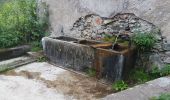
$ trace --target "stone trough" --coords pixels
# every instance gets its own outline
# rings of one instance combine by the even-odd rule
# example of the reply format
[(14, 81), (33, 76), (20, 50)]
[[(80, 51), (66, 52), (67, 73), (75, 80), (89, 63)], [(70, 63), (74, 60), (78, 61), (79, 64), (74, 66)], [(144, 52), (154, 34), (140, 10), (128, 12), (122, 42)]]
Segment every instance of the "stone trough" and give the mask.
[(85, 71), (89, 69), (90, 68), (95, 69), (97, 78), (102, 78), (106, 79), (110, 81), (114, 81), (126, 78), (126, 77), (128, 73), (133, 67), (135, 61), (134, 60), (134, 48), (132, 47), (128, 47), (122, 46), (118, 44), (113, 51), (111, 48), (113, 44), (109, 43), (101, 42), (90, 40), (85, 40), (67, 37), (61, 36), (59, 37), (45, 37), (42, 39), (43, 47), (45, 55), (49, 58), (50, 61), (56, 64), (59, 64), (67, 68), (70, 68), (77, 71)]

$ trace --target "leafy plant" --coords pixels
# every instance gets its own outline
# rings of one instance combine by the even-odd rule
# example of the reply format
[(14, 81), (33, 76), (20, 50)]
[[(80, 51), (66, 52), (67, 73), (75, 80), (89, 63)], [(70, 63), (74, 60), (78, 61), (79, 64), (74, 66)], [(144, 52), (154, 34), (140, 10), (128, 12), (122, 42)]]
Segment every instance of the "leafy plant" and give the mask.
[(112, 84), (112, 88), (117, 91), (121, 91), (127, 89), (128, 88), (128, 84), (127, 84), (122, 80), (120, 81), (118, 81)]
[(165, 65), (165, 67), (163, 67), (160, 71), (160, 76), (165, 76), (170, 75), (170, 65)]
[(40, 57), (38, 57), (37, 61), (40, 62), (46, 62), (47, 60), (48, 59), (44, 56)]
[(156, 67), (153, 67), (151, 71), (150, 70), (149, 74), (153, 80), (154, 79), (157, 78), (161, 76), (160, 73), (160, 69), (157, 68), (159, 67), (154, 66)]
[(166, 94), (162, 94), (158, 97), (153, 97), (149, 100), (170, 100), (170, 93), (164, 93)]
[(36, 0), (9, 0), (9, 1), (4, 3), (1, 5), (0, 14), (0, 48), (5, 48), (27, 43), (31, 41), (39, 41), (44, 35), (47, 25), (47, 20), (42, 21), (41, 22), (37, 13), (37, 5)]
[(132, 43), (136, 46), (139, 51), (147, 51), (151, 49), (155, 44), (156, 40), (156, 36), (155, 38), (154, 34), (150, 33), (143, 33), (139, 32), (139, 33), (134, 34), (131, 38)]
[(96, 70), (93, 68), (88, 68), (86, 73), (91, 77), (94, 77), (96, 74)]
[(43, 49), (42, 48), (41, 42), (37, 41), (34, 41), (30, 43), (32, 48), (31, 51), (33, 52), (37, 52)]
[(170, 65), (165, 65), (162, 69), (158, 69), (158, 67), (155, 67), (151, 70), (150, 75), (151, 77), (158, 78), (158, 77), (170, 75)]
[(147, 73), (142, 69), (136, 69), (132, 71), (131, 72), (129, 76), (129, 79), (134, 82), (137, 83), (139, 83), (140, 84), (150, 80), (150, 77), (148, 73)]

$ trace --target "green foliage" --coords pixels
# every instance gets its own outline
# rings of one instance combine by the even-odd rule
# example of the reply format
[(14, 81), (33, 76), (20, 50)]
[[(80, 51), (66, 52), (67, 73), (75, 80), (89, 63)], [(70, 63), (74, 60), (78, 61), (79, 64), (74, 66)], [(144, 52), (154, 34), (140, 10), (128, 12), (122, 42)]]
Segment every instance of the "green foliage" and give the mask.
[(118, 81), (112, 84), (112, 88), (117, 91), (121, 91), (127, 89), (128, 88), (128, 84), (127, 84), (122, 80), (120, 81)]
[(41, 42), (37, 41), (34, 41), (30, 43), (32, 48), (31, 51), (33, 52), (37, 52), (43, 49), (42, 48)]
[(136, 69), (132, 71), (129, 76), (130, 80), (136, 83), (140, 83), (139, 84), (146, 82), (150, 80), (150, 76), (147, 74), (149, 73), (147, 73), (142, 69)]
[(86, 72), (88, 75), (88, 76), (93, 77), (96, 75), (96, 70), (93, 68), (88, 68)]
[(37, 7), (36, 0), (10, 0), (9, 2), (5, 2), (1, 7), (0, 12), (0, 48), (3, 48), (15, 46), (19, 44), (22, 44), (27, 43), (31, 41), (38, 40), (42, 39), (41, 38), (44, 34), (47, 26), (47, 22), (43, 22), (39, 20), (39, 18), (37, 14)]
[(166, 94), (162, 94), (158, 97), (153, 97), (149, 100), (170, 100), (170, 93), (164, 93)]
[(165, 67), (163, 67), (160, 71), (160, 76), (165, 76), (170, 75), (170, 65), (165, 65)]
[(129, 79), (131, 82), (140, 84), (146, 82), (150, 80), (164, 76), (170, 75), (170, 65), (168, 65), (164, 66), (162, 69), (158, 69), (158, 67), (154, 66), (151, 71), (147, 72), (144, 71), (144, 69), (136, 69), (132, 70), (129, 76)]
[(44, 56), (40, 57), (38, 57), (37, 61), (40, 62), (46, 62), (47, 60), (48, 59)]
[(143, 52), (144, 51), (148, 51), (149, 50), (155, 45), (156, 39), (154, 35), (155, 34), (149, 33), (143, 33), (139, 32), (135, 34), (134, 34), (131, 39), (132, 43), (136, 46), (138, 50)]
[(149, 73), (149, 74), (153, 80), (154, 79), (162, 76), (160, 76), (160, 71), (157, 66), (154, 66), (150, 72)]
[(13, 68), (9, 67), (11, 66), (6, 65), (0, 65), (0, 73), (7, 71)]
[(158, 67), (153, 68), (151, 72), (150, 71), (150, 76), (157, 78), (163, 76), (165, 76), (170, 75), (170, 65), (165, 65), (162, 69), (158, 69)]
[(111, 36), (106, 34), (104, 38), (103, 37), (103, 41), (108, 42), (112, 42), (113, 43), (116, 39), (116, 37), (115, 36)]

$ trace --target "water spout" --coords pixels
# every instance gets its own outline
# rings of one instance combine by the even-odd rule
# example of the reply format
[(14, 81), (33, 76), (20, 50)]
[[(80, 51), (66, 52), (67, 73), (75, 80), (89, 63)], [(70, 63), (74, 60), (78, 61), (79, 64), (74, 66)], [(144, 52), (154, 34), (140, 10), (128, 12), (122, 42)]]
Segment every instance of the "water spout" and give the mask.
[(116, 43), (117, 45), (118, 38), (120, 34), (120, 31), (117, 35), (115, 40), (113, 44), (112, 45), (112, 50), (114, 50)]

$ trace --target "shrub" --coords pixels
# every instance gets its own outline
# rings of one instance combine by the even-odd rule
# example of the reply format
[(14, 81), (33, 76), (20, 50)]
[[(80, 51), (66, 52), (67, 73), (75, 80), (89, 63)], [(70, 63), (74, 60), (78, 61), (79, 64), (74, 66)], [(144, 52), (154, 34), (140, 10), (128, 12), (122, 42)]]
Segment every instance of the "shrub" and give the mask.
[(154, 66), (149, 73), (149, 74), (153, 80), (154, 79), (160, 77), (161, 77), (160, 72), (161, 72), (160, 69), (159, 70), (157, 66)]
[(153, 67), (153, 68), (149, 73), (152, 79), (158, 78), (164, 76), (170, 75), (170, 65), (165, 65), (162, 69), (158, 69), (158, 67)]
[(160, 76), (165, 76), (170, 75), (170, 65), (165, 65), (165, 67), (163, 67), (160, 71)]
[(112, 84), (112, 88), (117, 91), (121, 91), (127, 89), (128, 88), (128, 84), (127, 84), (122, 80), (120, 81), (118, 81)]
[(129, 76), (130, 80), (137, 83), (141, 83), (139, 84), (146, 82), (150, 80), (150, 76), (147, 74), (149, 73), (147, 73), (142, 69), (136, 69), (132, 71)]
[(1, 7), (0, 12), (0, 48), (4, 48), (18, 45), (19, 44), (27, 43), (31, 41), (37, 40), (37, 41), (41, 39), (41, 38), (44, 34), (46, 29), (45, 27), (47, 26), (47, 22), (41, 22), (37, 14), (37, 5), (36, 0), (10, 0), (9, 2), (5, 2)]
[(148, 51), (149, 50), (155, 45), (156, 39), (154, 35), (155, 34), (149, 33), (143, 33), (139, 32), (139, 33), (134, 34), (131, 39), (131, 42), (136, 46), (139, 51)]
[(41, 42), (37, 41), (34, 41), (30, 43), (32, 49), (30, 50), (33, 52), (37, 52), (43, 49), (42, 48)]

